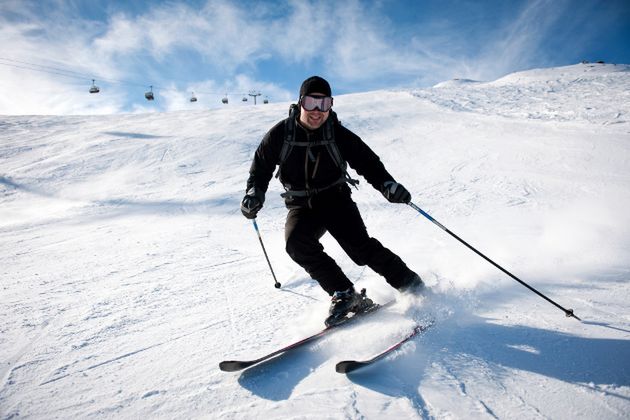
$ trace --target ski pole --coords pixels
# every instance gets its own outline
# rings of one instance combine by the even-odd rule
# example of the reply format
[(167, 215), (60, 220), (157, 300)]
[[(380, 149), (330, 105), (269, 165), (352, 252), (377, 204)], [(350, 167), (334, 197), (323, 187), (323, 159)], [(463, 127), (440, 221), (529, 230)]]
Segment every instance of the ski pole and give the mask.
[(502, 267), (483, 254), (444, 226), (427, 213), (410, 201), (408, 204), (426, 218), (463, 244), (507, 275), (552, 304), (563, 311), (564, 311), (566, 316), (575, 318), (581, 321), (581, 319), (574, 314), (573, 309), (566, 309), (534, 288), (529, 285)]
[(258, 226), (256, 222), (255, 217), (252, 221), (260, 242), (263, 252), (268, 264), (275, 282), (275, 287), (279, 289), (282, 285), (278, 282), (267, 254)]

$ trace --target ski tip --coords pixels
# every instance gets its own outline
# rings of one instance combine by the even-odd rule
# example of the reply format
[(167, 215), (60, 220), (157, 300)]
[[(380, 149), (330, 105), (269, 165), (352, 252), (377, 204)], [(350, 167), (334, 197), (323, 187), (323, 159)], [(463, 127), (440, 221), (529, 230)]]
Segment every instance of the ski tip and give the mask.
[(335, 367), (336, 372), (338, 373), (347, 374), (352, 372), (366, 365), (367, 364), (362, 362), (356, 361), (342, 361), (338, 363), (337, 363)]
[(250, 365), (248, 364), (237, 361), (223, 361), (219, 363), (219, 368), (221, 371), (228, 372), (233, 372), (241, 370)]

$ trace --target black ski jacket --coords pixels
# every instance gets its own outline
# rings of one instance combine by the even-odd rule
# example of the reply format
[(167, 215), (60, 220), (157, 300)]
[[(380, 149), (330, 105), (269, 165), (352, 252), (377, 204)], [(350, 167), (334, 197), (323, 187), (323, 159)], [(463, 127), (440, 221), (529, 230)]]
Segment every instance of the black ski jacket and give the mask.
[[(342, 169), (338, 167), (324, 145), (311, 146), (294, 146), (280, 168), (280, 180), (286, 191), (294, 191), (314, 189), (324, 189), (332, 185), (345, 175)], [(362, 176), (375, 188), (380, 191), (385, 181), (394, 181), (393, 177), (387, 172), (379, 157), (355, 134), (337, 121), (335, 114), (332, 111), (328, 118), (333, 118), (334, 138), (342, 157), (358, 174)], [(274, 171), (279, 162), (281, 150), (285, 141), (285, 119), (268, 131), (256, 150), (247, 182), (247, 190), (253, 187), (266, 192)], [(315, 130), (310, 130), (299, 124), (299, 113), (296, 117), (295, 132), (295, 141), (311, 143), (324, 140), (324, 125)], [(288, 208), (296, 208), (310, 206), (309, 197), (299, 197), (285, 196), (285, 202)], [(349, 192), (348, 186), (344, 183), (340, 188)]]

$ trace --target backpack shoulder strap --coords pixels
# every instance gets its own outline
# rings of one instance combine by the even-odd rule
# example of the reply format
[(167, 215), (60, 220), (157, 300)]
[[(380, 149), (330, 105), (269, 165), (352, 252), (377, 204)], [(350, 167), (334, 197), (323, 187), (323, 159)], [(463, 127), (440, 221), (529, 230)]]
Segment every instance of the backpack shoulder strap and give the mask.
[(333, 160), (338, 167), (343, 171), (345, 171), (347, 165), (340, 152), (337, 144), (335, 140), (334, 130), (334, 126), (338, 123), (338, 120), (335, 112), (331, 111), (330, 117), (329, 117), (324, 126), (324, 138), (327, 149)]
[(286, 160), (291, 151), (295, 139), (296, 119), (299, 112), (299, 108), (297, 104), (291, 104), (289, 111), (289, 116), (284, 122), (284, 132), (285, 136), (281, 150), (279, 155), (278, 166), (278, 170), (276, 174), (276, 178), (280, 177), (281, 168), (283, 164)]
[(335, 112), (331, 110), (331, 114), (324, 127), (324, 137), (327, 150), (334, 162), (341, 170), (347, 182), (355, 187), (359, 184), (359, 181), (351, 178), (347, 171), (347, 163), (341, 154), (337, 143), (335, 140), (334, 130), (336, 125), (340, 123)]

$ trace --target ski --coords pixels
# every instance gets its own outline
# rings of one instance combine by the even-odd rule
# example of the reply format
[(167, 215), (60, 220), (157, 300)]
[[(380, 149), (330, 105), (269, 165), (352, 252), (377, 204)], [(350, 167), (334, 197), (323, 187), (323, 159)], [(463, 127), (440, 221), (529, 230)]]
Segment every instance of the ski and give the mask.
[(350, 373), (359, 369), (370, 365), (385, 357), (401, 347), (405, 343), (411, 340), (415, 337), (423, 333), (434, 324), (434, 320), (426, 324), (417, 324), (410, 333), (398, 342), (369, 359), (360, 361), (358, 360), (349, 360), (338, 362), (335, 368), (336, 372), (345, 374)]
[(364, 317), (375, 312), (380, 309), (387, 307), (395, 303), (395, 299), (382, 305), (377, 304), (369, 310), (344, 319), (338, 323), (331, 326), (326, 327), (322, 330), (312, 335), (295, 342), (275, 351), (256, 359), (250, 360), (233, 360), (223, 361), (219, 363), (220, 370), (227, 372), (233, 372), (242, 370), (265, 361), (314, 341), (341, 327), (349, 324), (356, 320)]

